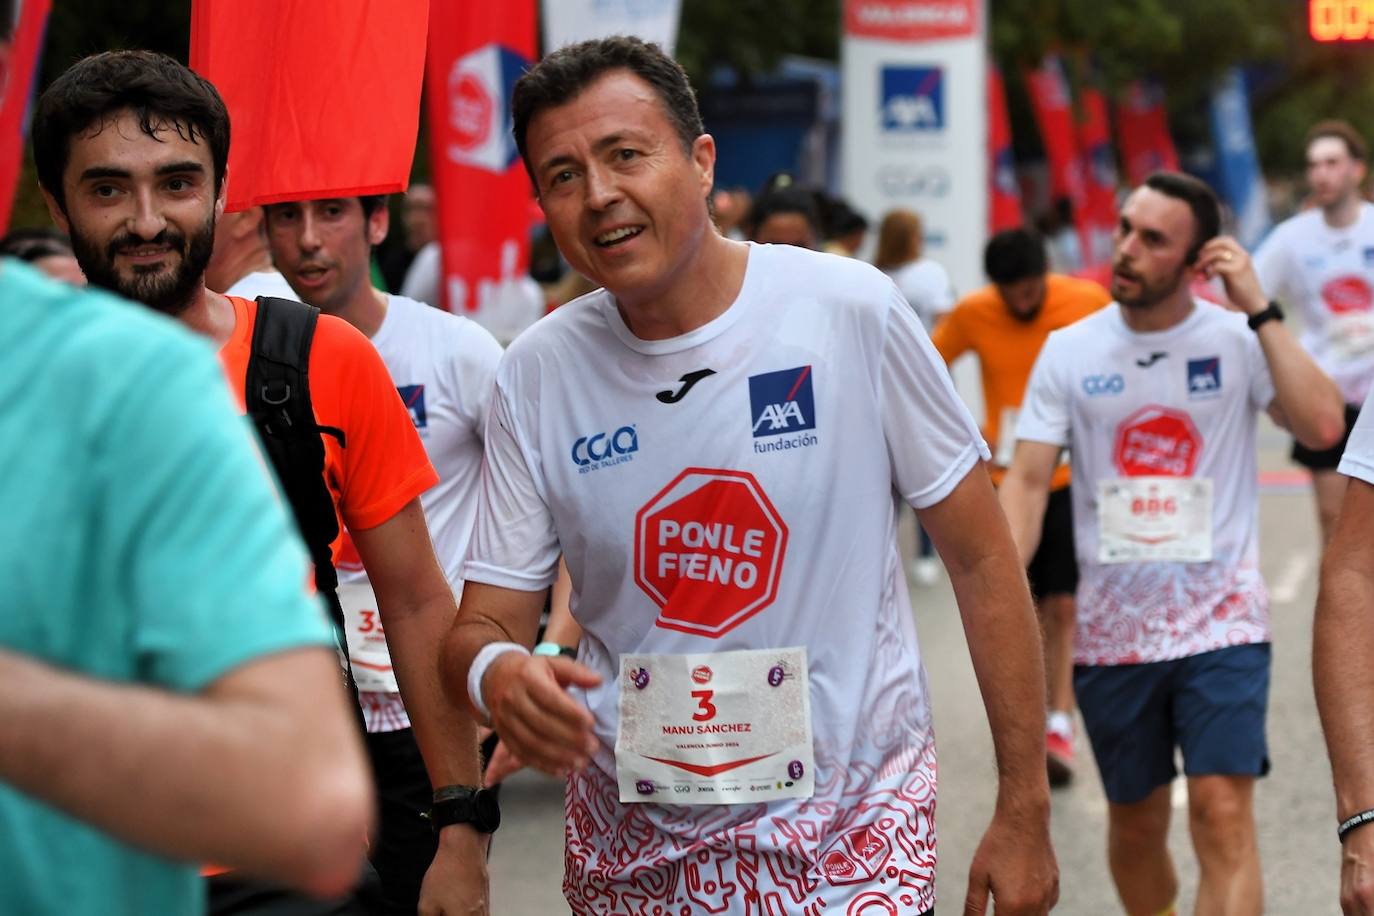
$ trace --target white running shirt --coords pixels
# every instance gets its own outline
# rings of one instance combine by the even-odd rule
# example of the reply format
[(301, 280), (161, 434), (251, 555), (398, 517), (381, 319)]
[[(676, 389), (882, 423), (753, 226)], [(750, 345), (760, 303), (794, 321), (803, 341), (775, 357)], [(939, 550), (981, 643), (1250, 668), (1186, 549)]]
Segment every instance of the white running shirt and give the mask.
[[(1256, 416), (1274, 400), (1273, 383), (1257, 337), (1240, 314), (1196, 300), (1193, 313), (1174, 328), (1144, 334), (1127, 328), (1117, 303), (1050, 335), (1035, 364), (1017, 427), (1017, 437), (1071, 448), (1075, 541), (1080, 573), (1074, 662), (1083, 665), (1121, 665), (1177, 659), (1233, 645), (1269, 641), (1268, 597), (1258, 566), (1257, 519)], [(1210, 482), (1212, 497), (1210, 536), (1212, 561), (1100, 562), (1099, 482), (1133, 477), (1180, 478)], [(1134, 529), (1143, 533), (1151, 522), (1147, 505)], [(1182, 484), (1166, 480), (1163, 489)]]
[(1347, 404), (1362, 404), (1374, 381), (1374, 204), (1362, 203), (1357, 221), (1349, 227), (1335, 230), (1326, 223), (1320, 208), (1302, 212), (1278, 225), (1257, 250), (1254, 261), (1265, 294), (1300, 309), (1302, 327), (1301, 342), (1317, 364), (1336, 381)]
[[(476, 513), (482, 456), (484, 427), (501, 348), (487, 331), (468, 319), (444, 312), (408, 298), (391, 295), (383, 323), (372, 340), (399, 391), (440, 480), (420, 498), (436, 555), (456, 596), (461, 596), (462, 569)], [(398, 693), (365, 689), (372, 674), (389, 673), (390, 661), (378, 618), (363, 616), (349, 627), (349, 640), (365, 721), (370, 732), (393, 731), (410, 726)], [(341, 597), (349, 586), (368, 585), (367, 577), (347, 532), (338, 567)]]
[[(925, 682), (895, 531), (898, 500), (923, 508), (941, 501), (988, 452), (919, 322), (890, 280), (863, 262), (786, 246), (751, 245), (743, 288), (730, 308), (710, 323), (677, 338), (645, 342), (633, 336), (604, 289), (556, 310), (512, 343), (498, 370), (478, 518), (466, 578), (518, 590), (539, 590), (554, 582), (561, 547), (572, 577), (572, 611), (584, 630), (578, 660), (602, 674), (604, 685), (578, 694), (593, 713), (600, 748), (588, 770), (568, 781), (565, 892), (574, 913), (848, 913), (871, 904), (881, 913), (920, 914), (935, 902), (935, 754)], [(623, 653), (688, 654), (803, 646), (808, 654), (816, 786), (813, 798), (742, 804), (693, 806), (620, 803), (616, 777), (620, 658)], [(676, 529), (726, 533), (715, 541), (664, 536)], [(722, 581), (722, 567), (748, 562), (748, 574)]]
[(1370, 409), (1370, 403), (1374, 401), (1374, 391), (1366, 401), (1353, 428), (1338, 469), (1341, 474), (1359, 479), (1367, 483), (1374, 484), (1374, 409)]
[(953, 309), (956, 302), (956, 296), (948, 274), (942, 265), (930, 258), (921, 258), (892, 270), (889, 274), (917, 315), (928, 333), (941, 316)]

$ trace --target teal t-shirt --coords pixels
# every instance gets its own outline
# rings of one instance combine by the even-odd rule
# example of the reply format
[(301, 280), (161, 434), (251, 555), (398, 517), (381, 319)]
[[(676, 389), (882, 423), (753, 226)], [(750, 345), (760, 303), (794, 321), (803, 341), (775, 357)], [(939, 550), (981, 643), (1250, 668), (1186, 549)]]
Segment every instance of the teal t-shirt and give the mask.
[[(16, 261), (0, 260), (0, 646), (98, 678), (193, 692), (257, 656), (299, 646), (332, 644), (321, 605), (306, 593), (307, 559), (244, 420), (235, 410), (211, 348), (171, 321), (102, 293), (80, 291), (49, 281)], [(133, 849), (0, 782), (0, 913), (174, 915), (204, 911), (204, 892), (196, 864), (176, 862)], [(23, 741), (24, 735), (3, 734), (0, 741)], [(164, 750), (147, 747), (150, 761)]]

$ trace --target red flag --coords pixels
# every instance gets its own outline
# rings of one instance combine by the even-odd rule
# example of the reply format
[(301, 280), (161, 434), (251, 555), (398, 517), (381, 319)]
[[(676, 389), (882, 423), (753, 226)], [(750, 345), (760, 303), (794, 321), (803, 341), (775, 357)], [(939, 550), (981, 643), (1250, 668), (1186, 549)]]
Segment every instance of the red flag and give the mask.
[(1005, 96), (1004, 82), (999, 68), (989, 63), (987, 78), (988, 109), (989, 199), (989, 231), (993, 233), (1021, 226), (1023, 221), (1020, 193), (1015, 172), (1011, 141), (1011, 132)]
[(437, 0), (432, 4), (427, 72), (432, 174), (439, 203), (445, 306), (454, 312), (496, 307), (503, 293), (524, 274), (528, 266), (531, 186), (517, 153), (511, 131), (510, 99), (513, 83), (529, 65), (536, 48), (536, 0), (507, 0), (501, 3), (477, 3), (466, 0)]
[(1178, 156), (1169, 131), (1162, 90), (1155, 84), (1138, 81), (1130, 85), (1123, 101), (1115, 109), (1116, 130), (1128, 182), (1133, 187), (1139, 185), (1151, 172), (1159, 170), (1179, 170)]
[(1076, 210), (1081, 202), (1083, 191), (1081, 169), (1075, 135), (1071, 97), (1060, 61), (1056, 56), (1048, 55), (1037, 70), (1025, 72), (1025, 77), (1032, 107), (1049, 164), (1051, 195), (1053, 199), (1070, 198)]
[(7, 61), (8, 82), (0, 81), (4, 93), (0, 98), (0, 233), (7, 232), (23, 155), (23, 142), (34, 76), (37, 67), (51, 0), (27, 0), (21, 5), (19, 19), (14, 28)]
[(389, 193), (406, 188), (417, 137), (429, 0), (192, 0), (191, 67), (215, 84), (230, 111), (233, 138), (229, 159), (228, 210), (281, 201)]
[(1083, 196), (1081, 206), (1076, 207), (1075, 218), (1081, 241), (1084, 268), (1090, 270), (1100, 265), (1110, 263), (1113, 252), (1113, 233), (1116, 222), (1117, 171), (1110, 138), (1105, 98), (1098, 89), (1088, 88), (1082, 92), (1081, 103), (1082, 120), (1078, 124), (1078, 144), (1082, 157)]

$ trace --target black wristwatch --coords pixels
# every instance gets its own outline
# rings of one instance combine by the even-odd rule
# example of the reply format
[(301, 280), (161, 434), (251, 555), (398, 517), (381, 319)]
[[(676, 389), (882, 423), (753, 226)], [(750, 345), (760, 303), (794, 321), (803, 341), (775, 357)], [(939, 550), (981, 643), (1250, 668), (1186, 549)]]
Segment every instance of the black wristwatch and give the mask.
[(1266, 308), (1248, 317), (1247, 322), (1248, 326), (1253, 330), (1257, 331), (1264, 323), (1270, 320), (1277, 320), (1282, 321), (1284, 318), (1284, 313), (1276, 302), (1271, 301)]
[(446, 786), (436, 791), (429, 817), (433, 829), (437, 833), (447, 826), (458, 824), (469, 824), (480, 833), (490, 834), (495, 832), (500, 824), (500, 810), (495, 794), (486, 789), (469, 786)]

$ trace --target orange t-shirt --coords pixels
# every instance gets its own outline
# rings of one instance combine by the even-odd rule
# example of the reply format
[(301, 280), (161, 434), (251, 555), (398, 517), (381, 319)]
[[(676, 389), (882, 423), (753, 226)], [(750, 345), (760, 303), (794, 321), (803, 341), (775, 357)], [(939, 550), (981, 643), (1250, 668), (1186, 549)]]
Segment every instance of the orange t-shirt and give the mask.
[[(409, 414), (382, 359), (368, 339), (344, 320), (321, 314), (314, 334), (308, 366), (311, 402), (318, 425), (344, 431), (343, 444), (333, 435), (325, 434), (325, 478), (343, 529), (366, 530), (384, 523), (440, 479), (429, 460)], [(230, 386), (241, 406), (257, 308), (256, 301), (228, 296), (235, 308), (236, 328), (219, 353)], [(342, 537), (333, 543), (333, 557), (338, 563)]]
[[(1002, 425), (1020, 409), (1033, 365), (1049, 333), (1073, 323), (1105, 306), (1111, 300), (1110, 293), (1094, 282), (1051, 273), (1046, 278), (1046, 292), (1042, 307), (1034, 319), (1025, 323), (1012, 315), (994, 284), (984, 287), (963, 298), (934, 328), (930, 338), (947, 364), (971, 350), (979, 357), (986, 416), (983, 433), (997, 457)], [(1056, 469), (1051, 489), (1060, 489), (1069, 483), (1069, 467), (1066, 463)], [(994, 483), (999, 485), (1005, 469), (994, 465), (991, 469)], [(1007, 429), (1008, 436), (1014, 435), (1014, 429)]]

